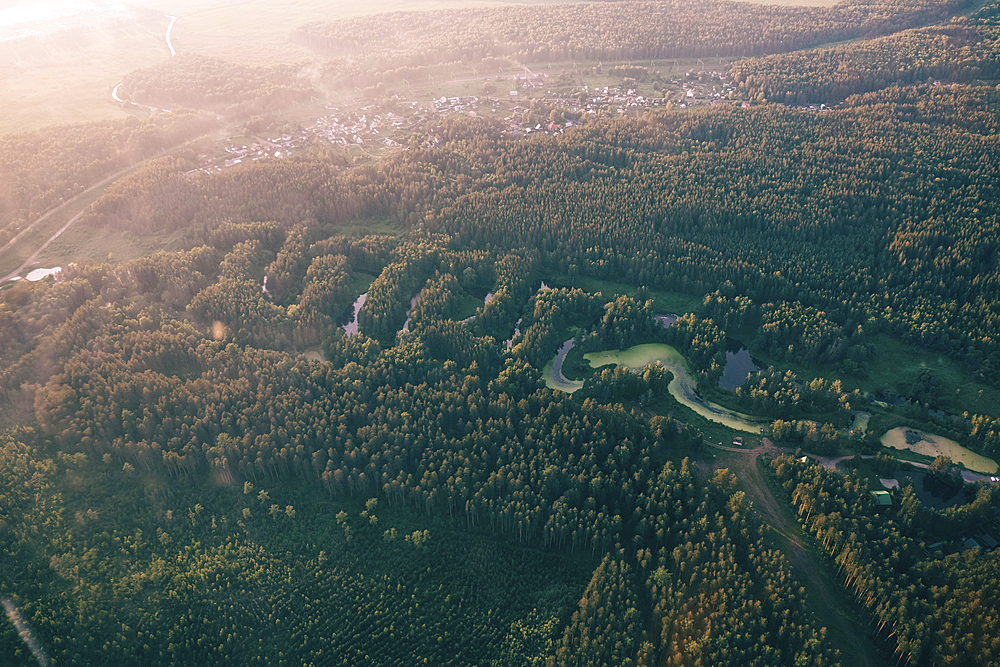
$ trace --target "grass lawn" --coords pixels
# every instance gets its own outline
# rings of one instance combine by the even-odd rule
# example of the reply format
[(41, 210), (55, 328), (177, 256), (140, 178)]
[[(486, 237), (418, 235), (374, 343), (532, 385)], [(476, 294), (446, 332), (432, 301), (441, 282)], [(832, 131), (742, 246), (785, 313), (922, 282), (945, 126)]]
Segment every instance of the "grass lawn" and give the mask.
[(483, 299), (478, 298), (464, 293), (459, 296), (459, 302), (456, 307), (454, 312), (453, 319), (460, 321), (475, 315), (478, 310), (483, 304)]
[(846, 390), (859, 389), (866, 392), (874, 392), (885, 387), (895, 392), (913, 384), (921, 370), (927, 369), (942, 382), (940, 406), (945, 412), (960, 414), (967, 411), (971, 414), (987, 414), (995, 417), (1000, 416), (1000, 390), (976, 381), (973, 372), (958, 361), (947, 357), (940, 353), (913, 348), (900, 340), (881, 333), (875, 339), (880, 351), (876, 359), (869, 362), (870, 367), (869, 376), (863, 378), (838, 372), (827, 364), (800, 364), (783, 360), (776, 360), (760, 354), (751, 347), (752, 354), (767, 364), (782, 370), (790, 370), (798, 376), (799, 380), (806, 382), (816, 377), (822, 377), (828, 380), (840, 379)]
[(371, 284), (377, 278), (374, 275), (362, 272), (352, 272), (351, 276), (352, 286), (355, 293), (359, 296), (367, 292)]
[(58, 265), (62, 266), (87, 260), (98, 262), (107, 262), (115, 264), (152, 254), (160, 250), (175, 251), (182, 249), (181, 241), (183, 230), (168, 234), (152, 234), (140, 236), (106, 227), (95, 228), (74, 225), (47, 247), (39, 256), (37, 260), (40, 266)]
[[(599, 280), (587, 277), (571, 277), (564, 275), (555, 276), (556, 283), (579, 288), (591, 293), (599, 292), (610, 301), (622, 295), (639, 298), (640, 289), (630, 285), (608, 281)], [(692, 312), (702, 303), (703, 295), (692, 295), (678, 292), (647, 289), (643, 291), (645, 298), (653, 300), (656, 313), (675, 313), (680, 314)]]
[(387, 218), (363, 218), (344, 223), (338, 223), (335, 228), (336, 233), (351, 236), (363, 237), (369, 235), (376, 235), (399, 236), (403, 234), (405, 230), (399, 225)]

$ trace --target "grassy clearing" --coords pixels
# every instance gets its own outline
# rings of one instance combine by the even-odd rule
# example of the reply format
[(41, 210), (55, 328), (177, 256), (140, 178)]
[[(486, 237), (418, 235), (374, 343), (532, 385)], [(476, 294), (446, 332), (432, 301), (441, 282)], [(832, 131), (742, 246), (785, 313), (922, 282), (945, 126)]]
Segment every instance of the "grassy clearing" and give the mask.
[(351, 274), (352, 288), (359, 295), (366, 293), (372, 283), (377, 278), (374, 275), (362, 272), (355, 272)]
[(630, 285), (608, 281), (599, 280), (587, 277), (571, 277), (564, 275), (560, 275), (555, 277), (557, 283), (579, 288), (591, 293), (599, 292), (610, 301), (622, 295), (634, 298), (653, 299), (656, 312), (683, 314), (693, 312), (702, 302), (703, 296), (686, 294), (678, 292), (647, 289), (641, 289)]
[(959, 362), (940, 353), (913, 348), (900, 340), (882, 333), (875, 339), (880, 351), (877, 358), (870, 362), (869, 376), (863, 378), (838, 372), (828, 364), (802, 364), (781, 360), (774, 360), (751, 349), (754, 356), (781, 370), (790, 370), (805, 382), (819, 376), (829, 380), (840, 379), (845, 389), (874, 393), (881, 389), (889, 389), (897, 392), (913, 384), (922, 370), (927, 370), (941, 380), (940, 407), (947, 412), (961, 414), (967, 411), (971, 414), (987, 414), (995, 417), (1000, 415), (1000, 391), (976, 380), (972, 371)]
[(137, 236), (126, 231), (115, 230), (105, 227), (95, 228), (74, 225), (45, 249), (36, 260), (41, 266), (64, 265), (86, 261), (105, 262), (116, 264), (152, 254), (160, 250), (173, 251), (182, 250), (181, 239), (184, 231), (179, 231), (172, 234), (154, 234)]
[(478, 310), (483, 304), (483, 300), (467, 294), (461, 294), (452, 319), (457, 320), (463, 320), (476, 314)]
[[(79, 196), (63, 208), (55, 212), (48, 218), (28, 232), (10, 247), (5, 250), (0, 258), (0, 276), (4, 276), (18, 268), (54, 234), (75, 216), (85, 210), (100, 196), (110, 184), (105, 184)], [(57, 257), (57, 262), (71, 261), (51, 252), (62, 239), (75, 230), (71, 226), (57, 241), (52, 244), (39, 256), (34, 264), (40, 265), (53, 257)]]

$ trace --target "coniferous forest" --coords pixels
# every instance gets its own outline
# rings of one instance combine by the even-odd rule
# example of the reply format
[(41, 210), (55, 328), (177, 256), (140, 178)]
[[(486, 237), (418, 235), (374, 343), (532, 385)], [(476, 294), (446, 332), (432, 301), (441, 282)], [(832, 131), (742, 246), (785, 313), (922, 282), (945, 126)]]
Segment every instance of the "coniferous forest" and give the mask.
[[(814, 8), (686, 1), (529, 5), (381, 14), (301, 25), (288, 38), (316, 49), (321, 65), (259, 67), (191, 54), (128, 74), (121, 86), (135, 101), (174, 108), (142, 119), (53, 128), (0, 137), (0, 242), (6, 244), (47, 210), (110, 177), (73, 224), (100, 238), (169, 238), (169, 247), (129, 259), (75, 258), (54, 277), (0, 284), (0, 594), (8, 620), (0, 633), (0, 663), (18, 665), (416, 665), (563, 666), (1000, 665), (1000, 555), (989, 547), (1000, 513), (997, 478), (945, 456), (908, 456), (879, 442), (892, 427), (931, 431), (990, 461), (1000, 456), (1000, 329), (1000, 81), (995, 80), (996, 2), (866, 2)], [(699, 58), (732, 54), (730, 99), (620, 113), (573, 114), (553, 104), (525, 109), (551, 120), (550, 131), (527, 132), (487, 113), (424, 117), (378, 157), (316, 145), (289, 156), (197, 169), (207, 134), (234, 123), (251, 138), (338, 82), (354, 84), (380, 69), (379, 84), (448, 62), (533, 64), (576, 59), (616, 62), (626, 75), (643, 76), (635, 60)], [(676, 388), (688, 373), (668, 363), (596, 366), (592, 354), (669, 345), (690, 372), (690, 396)], [(881, 380), (898, 349), (956, 371), (964, 385), (925, 365), (891, 385)], [(761, 359), (732, 391), (718, 385), (737, 340)], [(937, 507), (901, 471), (946, 490), (962, 502)], [(753, 422), (742, 431), (690, 407), (693, 401)], [(869, 492), (898, 476), (886, 507)], [(556, 388), (554, 356), (569, 379), (576, 391)]]

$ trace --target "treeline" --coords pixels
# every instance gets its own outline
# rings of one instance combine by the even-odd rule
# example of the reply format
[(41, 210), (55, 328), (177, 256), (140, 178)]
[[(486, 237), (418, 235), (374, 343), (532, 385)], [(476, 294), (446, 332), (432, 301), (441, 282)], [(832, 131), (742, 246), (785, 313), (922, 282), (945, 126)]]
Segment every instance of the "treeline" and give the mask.
[(167, 116), (155, 116), (143, 121), (132, 118), (119, 121), (109, 121), (53, 127), (29, 133), (10, 134), (0, 137), (0, 245), (4, 244), (29, 221), (115, 172), (203, 133), (215, 126), (216, 122), (209, 117), (187, 113)]
[(1000, 660), (996, 638), (1000, 625), (996, 578), (1000, 570), (999, 554), (973, 550), (940, 557), (926, 555), (921, 543), (965, 529), (991, 516), (996, 494), (982, 486), (974, 503), (940, 511), (928, 509), (917, 500), (910, 486), (902, 489), (893, 506), (886, 514), (876, 515), (867, 488), (853, 475), (847, 476), (785, 456), (772, 461), (775, 479), (788, 495), (802, 525), (826, 553), (875, 635), (893, 649), (896, 660), (915, 665), (990, 665)]
[(183, 54), (150, 67), (132, 71), (123, 79), (122, 98), (141, 104), (168, 107), (182, 107), (208, 110), (234, 118), (240, 118), (274, 112), (309, 98), (315, 91), (302, 74), (300, 68), (284, 65), (261, 67), (233, 63), (217, 58), (193, 54)]
[(575, 60), (610, 61), (762, 54), (797, 50), (828, 42), (885, 34), (947, 19), (968, 4), (962, 1), (909, 3), (887, 2), (843, 3), (826, 8), (769, 6), (720, 1), (704, 2), (677, 0), (665, 2), (627, 2), (525, 6), (439, 11), (382, 13), (302, 26), (292, 34), (296, 41), (331, 52), (353, 54), (373, 71), (459, 61), (476, 63), (485, 59), (510, 59), (527, 63)]
[(939, 80), (951, 83), (995, 78), (997, 74), (997, 58), (1000, 53), (1000, 5), (992, 1), (970, 16), (957, 18), (948, 23), (909, 30), (871, 40), (855, 42), (830, 48), (771, 55), (740, 61), (732, 67), (733, 78), (746, 98), (789, 104), (839, 103), (852, 95), (878, 90), (895, 85), (906, 86)]

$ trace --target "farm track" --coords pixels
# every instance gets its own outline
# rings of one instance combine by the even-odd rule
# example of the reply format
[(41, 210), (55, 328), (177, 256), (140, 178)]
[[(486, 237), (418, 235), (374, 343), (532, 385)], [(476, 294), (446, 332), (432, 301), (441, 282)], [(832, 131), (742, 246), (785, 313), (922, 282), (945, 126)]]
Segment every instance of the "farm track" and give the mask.
[[(44, 250), (76, 222), (89, 208), (92, 203), (111, 185), (122, 177), (140, 168), (151, 161), (172, 153), (187, 144), (207, 135), (220, 132), (220, 128), (215, 128), (198, 136), (187, 139), (181, 143), (163, 150), (151, 156), (111, 174), (58, 206), (48, 211), (28, 225), (0, 249), (0, 254), (12, 247), (19, 238), (50, 218), (61, 212), (74, 212), (68, 221), (52, 234), (17, 268), (0, 279), (0, 284), (13, 280), (32, 265)], [(221, 130), (224, 134), (231, 128)]]
[(809, 606), (828, 631), (830, 641), (841, 653), (843, 665), (870, 667), (886, 667), (887, 663), (881, 657), (876, 646), (863, 628), (859, 627), (848, 612), (846, 595), (805, 545), (806, 537), (788, 508), (775, 497), (757, 465), (758, 456), (765, 453), (775, 457), (784, 453), (765, 438), (764, 445), (751, 450), (742, 450), (726, 447), (713, 447), (738, 454), (738, 456), (727, 456), (725, 461), (704, 465), (710, 471), (728, 467), (734, 474), (762, 517), (773, 529), (772, 535), (791, 565), (794, 574), (806, 588)]
[[(18, 240), (54, 215), (66, 209), (71, 209), (79, 204), (80, 200), (97, 190), (106, 187), (116, 180), (148, 161), (161, 156), (168, 151), (164, 151), (146, 160), (122, 169), (96, 183), (68, 200), (48, 211), (25, 227), (0, 248), (0, 254), (14, 246)], [(33, 254), (19, 267), (1, 279), (0, 282), (5, 282), (11, 280), (28, 267), (45, 247), (65, 231), (71, 224), (75, 222), (86, 209), (85, 208), (72, 217), (69, 222), (53, 235)]]

